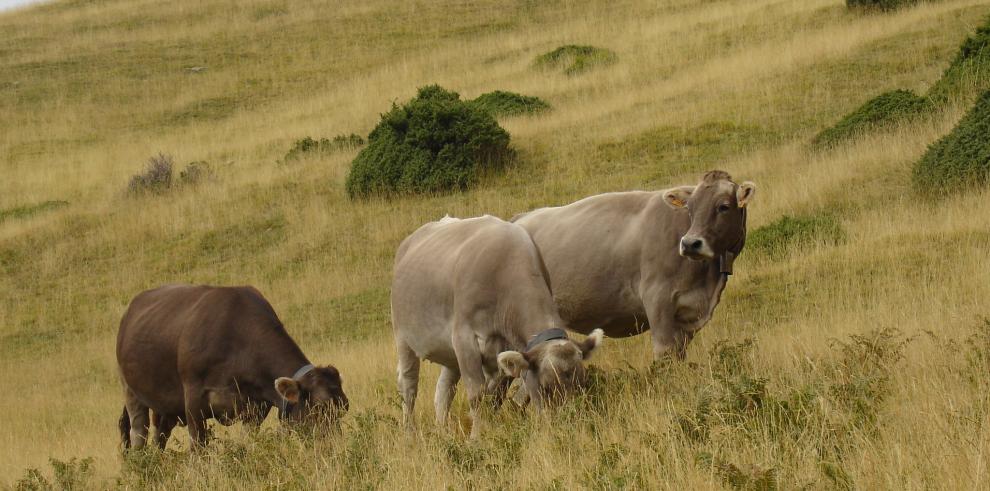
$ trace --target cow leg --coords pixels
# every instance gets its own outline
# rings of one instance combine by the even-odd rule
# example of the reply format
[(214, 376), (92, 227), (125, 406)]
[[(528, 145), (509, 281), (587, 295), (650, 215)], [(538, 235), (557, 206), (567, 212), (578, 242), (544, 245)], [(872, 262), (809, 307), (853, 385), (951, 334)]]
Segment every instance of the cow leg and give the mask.
[(482, 404), (485, 393), (486, 383), (483, 366), (483, 361), (476, 338), (472, 329), (466, 325), (459, 328), (455, 327), (454, 341), (453, 345), (461, 374), (464, 379), (464, 383), (468, 398), (472, 423), (471, 438), (479, 438), (482, 425)]
[(206, 421), (208, 417), (213, 414), (207, 402), (205, 395), (202, 390), (192, 389), (187, 387), (184, 392), (185, 402), (185, 420), (190, 437), (192, 450), (197, 451), (206, 445), (208, 437)]
[(129, 421), (129, 448), (139, 449), (144, 447), (147, 441), (148, 434), (150, 423), (149, 415), (150, 411), (149, 407), (142, 404), (131, 390), (125, 387), (125, 407)]
[(450, 405), (456, 393), (456, 385), (460, 378), (460, 373), (457, 369), (453, 369), (443, 366), (437, 383), (434, 401), (435, 405), (435, 414), (437, 425), (441, 427), (445, 426), (449, 411)]
[(405, 425), (408, 430), (415, 430), (414, 406), (418, 391), (418, 387), (420, 364), (420, 359), (412, 349), (403, 341), (397, 339), (396, 344), (398, 356), (398, 364), (397, 368), (398, 378), (398, 386), (400, 394), (403, 400), (403, 420)]
[(155, 429), (154, 438), (156, 444), (160, 450), (164, 450), (172, 431), (178, 422), (178, 418), (174, 416), (163, 415), (157, 412), (153, 412), (152, 417)]
[(654, 300), (644, 302), (647, 312), (648, 321), (650, 326), (654, 361), (659, 361), (666, 357), (673, 356), (682, 361), (686, 356), (686, 347), (691, 338), (679, 328), (679, 323), (672, 317), (676, 307), (668, 302)]

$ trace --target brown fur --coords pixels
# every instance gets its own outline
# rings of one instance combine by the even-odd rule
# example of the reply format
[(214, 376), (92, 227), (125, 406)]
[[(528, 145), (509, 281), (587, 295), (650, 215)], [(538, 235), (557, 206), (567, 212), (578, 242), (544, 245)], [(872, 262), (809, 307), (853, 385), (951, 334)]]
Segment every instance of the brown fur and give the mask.
[[(267, 300), (254, 287), (225, 287), (169, 285), (141, 293), (133, 299), (120, 324), (116, 353), (125, 395), (125, 408), (119, 426), (125, 447), (143, 447), (152, 423), (156, 427), (155, 440), (163, 448), (173, 427), (181, 421), (187, 424), (193, 443), (202, 444), (206, 441), (206, 420), (213, 417), (226, 424), (238, 419), (259, 424), (271, 408), (283, 406), (283, 397), (274, 387), (278, 377), (291, 377), (309, 361), (288, 334)], [(328, 366), (314, 369), (298, 380), (301, 404), (287, 413), (299, 417), (313, 406), (327, 401), (337, 408), (346, 408), (347, 403), (336, 368)]]

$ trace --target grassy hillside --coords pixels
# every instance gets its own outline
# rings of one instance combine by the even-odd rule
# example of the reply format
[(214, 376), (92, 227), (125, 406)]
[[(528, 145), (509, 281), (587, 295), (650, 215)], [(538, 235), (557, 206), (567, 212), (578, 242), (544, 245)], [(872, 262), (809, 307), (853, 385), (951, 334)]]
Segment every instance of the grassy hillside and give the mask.
[[(177, 2), (73, 0), (0, 15), (0, 364), (1, 368), (0, 486), (23, 480), (75, 480), (92, 489), (116, 485), (170, 487), (487, 487), (553, 489), (641, 487), (987, 487), (990, 403), (986, 374), (990, 364), (990, 195), (984, 187), (932, 202), (910, 188), (911, 165), (964, 114), (976, 96), (975, 88), (960, 88), (956, 104), (931, 116), (818, 153), (805, 149), (808, 138), (872, 96), (898, 87), (922, 93), (938, 78), (966, 37), (990, 12), (985, 0), (944, 0), (880, 15), (849, 11), (841, 0), (750, 0), (638, 2), (509, 2), (285, 1)], [(504, 408), (482, 442), (466, 441), (466, 405), (459, 395), (454, 408), (462, 424), (440, 432), (431, 425), (435, 366), (425, 369), (417, 411), (424, 432), (413, 437), (400, 431), (388, 306), (391, 257), (400, 240), (423, 222), (445, 215), (512, 214), (601, 192), (694, 183), (701, 172), (717, 166), (760, 185), (749, 216), (763, 244), (742, 254), (714, 320), (694, 339), (686, 364), (650, 367), (649, 339), (607, 340), (599, 358), (596, 388), (552, 417), (528, 417)], [(116, 422), (122, 403), (113, 354), (117, 323), (132, 295), (166, 282), (254, 284), (270, 299), (290, 332), (314, 361), (338, 365), (352, 406), (341, 436), (327, 441), (285, 431), (271, 421), (257, 434), (230, 427), (204, 456), (187, 456), (184, 428), (165, 455), (119, 456)], [(432, 82), (459, 92), (466, 100), (497, 89), (538, 96), (555, 109), (532, 116), (500, 119), (519, 155), (513, 168), (460, 195), (351, 202), (342, 186), (355, 149), (279, 163), (297, 139), (369, 132), (383, 112)], [(127, 196), (127, 181), (161, 150), (180, 162), (208, 161), (216, 179), (159, 195)], [(534, 68), (535, 57), (566, 44), (601, 46), (616, 53), (616, 63), (573, 75)]]

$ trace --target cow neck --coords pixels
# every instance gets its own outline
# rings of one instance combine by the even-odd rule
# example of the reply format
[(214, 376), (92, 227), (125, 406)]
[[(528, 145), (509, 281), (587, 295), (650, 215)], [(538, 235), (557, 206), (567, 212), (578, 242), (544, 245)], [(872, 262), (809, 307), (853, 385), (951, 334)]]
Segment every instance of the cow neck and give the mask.
[(263, 347), (267, 354), (265, 368), (272, 380), (279, 377), (293, 378), (299, 370), (311, 364), (300, 348), (288, 335), (283, 328), (278, 335), (259, 340), (258, 345)]
[(742, 232), (735, 244), (718, 256), (718, 263), (719, 273), (727, 278), (733, 274), (733, 264), (735, 259), (741, 252), (744, 246), (747, 232), (747, 211), (745, 207), (742, 208)]

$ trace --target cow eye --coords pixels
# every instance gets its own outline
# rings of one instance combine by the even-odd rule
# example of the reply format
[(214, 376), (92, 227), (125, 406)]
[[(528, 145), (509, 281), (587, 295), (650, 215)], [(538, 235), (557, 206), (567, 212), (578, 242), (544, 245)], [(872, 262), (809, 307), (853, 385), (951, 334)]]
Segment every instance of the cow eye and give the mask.
[(730, 210), (730, 205), (725, 203), (719, 205), (717, 209), (721, 214)]

